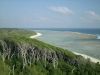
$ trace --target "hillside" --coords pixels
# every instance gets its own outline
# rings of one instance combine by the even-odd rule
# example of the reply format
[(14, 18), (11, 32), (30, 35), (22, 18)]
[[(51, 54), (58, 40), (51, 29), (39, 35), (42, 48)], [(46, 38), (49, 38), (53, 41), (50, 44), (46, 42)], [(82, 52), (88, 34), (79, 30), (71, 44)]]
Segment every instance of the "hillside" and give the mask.
[(22, 29), (12, 28), (1, 28), (0, 31), (0, 64), (0, 75), (34, 75), (100, 75), (100, 64), (98, 63), (94, 63), (92, 62), (88, 59), (84, 59), (82, 56), (76, 55), (71, 52), (67, 50), (61, 49), (63, 48), (56, 47), (38, 40), (29, 38), (30, 36), (35, 35), (36, 35), (36, 32)]

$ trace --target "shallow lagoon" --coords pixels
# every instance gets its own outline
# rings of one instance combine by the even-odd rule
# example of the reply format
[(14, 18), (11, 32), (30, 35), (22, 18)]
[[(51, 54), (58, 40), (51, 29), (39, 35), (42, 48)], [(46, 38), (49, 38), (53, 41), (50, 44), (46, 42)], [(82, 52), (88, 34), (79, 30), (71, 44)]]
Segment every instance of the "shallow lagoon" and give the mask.
[(59, 31), (61, 32), (57, 31), (43, 30), (36, 30), (36, 32), (38, 32), (42, 34), (43, 35), (35, 38), (37, 39), (53, 45), (56, 46), (66, 49), (70, 50), (71, 51), (80, 53), (85, 54), (92, 57), (99, 59), (100, 59), (100, 39), (95, 39), (98, 38), (94, 35), (87, 34), (83, 34), (72, 32), (62, 31), (64, 32)]

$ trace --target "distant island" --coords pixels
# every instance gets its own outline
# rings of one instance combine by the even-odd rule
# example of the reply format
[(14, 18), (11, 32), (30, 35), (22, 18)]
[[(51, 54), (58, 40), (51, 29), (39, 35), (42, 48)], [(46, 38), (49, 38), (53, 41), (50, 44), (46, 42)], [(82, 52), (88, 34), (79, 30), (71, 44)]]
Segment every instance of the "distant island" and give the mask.
[(57, 47), (51, 45), (38, 40), (33, 37), (39, 36), (41, 35), (39, 32), (37, 36), (37, 33), (34, 31), (29, 30), (14, 28), (0, 28), (0, 65), (0, 75), (100, 75), (100, 63), (98, 62), (95, 63), (90, 60), (91, 59), (86, 59), (80, 55), (77, 55), (68, 50)]

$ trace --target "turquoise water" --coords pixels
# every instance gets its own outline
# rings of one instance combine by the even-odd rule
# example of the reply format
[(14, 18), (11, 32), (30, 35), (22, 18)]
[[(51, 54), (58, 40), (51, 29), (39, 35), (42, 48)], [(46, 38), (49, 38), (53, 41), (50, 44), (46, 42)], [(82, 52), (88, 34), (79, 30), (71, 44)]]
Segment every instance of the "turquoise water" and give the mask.
[(70, 34), (66, 34), (66, 31), (59, 31), (61, 32), (57, 31), (45, 30), (36, 30), (36, 32), (38, 32), (42, 34), (43, 35), (35, 38), (37, 39), (50, 44), (56, 46), (66, 49), (68, 49), (68, 50), (84, 54), (88, 55), (95, 58), (100, 59), (100, 39), (94, 38), (90, 38), (86, 39), (88, 38), (82, 38), (74, 36), (76, 35)]

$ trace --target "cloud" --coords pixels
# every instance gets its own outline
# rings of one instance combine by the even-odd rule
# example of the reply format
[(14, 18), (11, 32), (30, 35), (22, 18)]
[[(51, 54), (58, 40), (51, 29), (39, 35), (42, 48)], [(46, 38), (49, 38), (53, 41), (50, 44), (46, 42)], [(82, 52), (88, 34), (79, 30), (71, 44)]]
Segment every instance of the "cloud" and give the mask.
[(66, 7), (62, 7), (58, 6), (59, 7), (49, 7), (50, 10), (61, 13), (66, 14), (73, 14), (75, 13)]
[(93, 11), (85, 11), (84, 17), (80, 17), (81, 20), (85, 22), (88, 22), (93, 23), (95, 21), (100, 21), (100, 15), (97, 14)]
[(24, 16), (23, 19), (24, 21), (33, 22), (42, 22), (48, 19), (44, 17), (39, 15), (32, 12), (31, 13), (30, 11), (28, 16)]
[(6, 20), (11, 21), (13, 19), (10, 17), (1, 17), (2, 20)]
[(31, 12), (30, 13), (32, 18), (36, 20), (41, 20), (42, 21), (47, 19), (44, 17)]
[(88, 11), (84, 12), (86, 13), (88, 19), (95, 20), (100, 20), (100, 15), (97, 14), (93, 11)]

